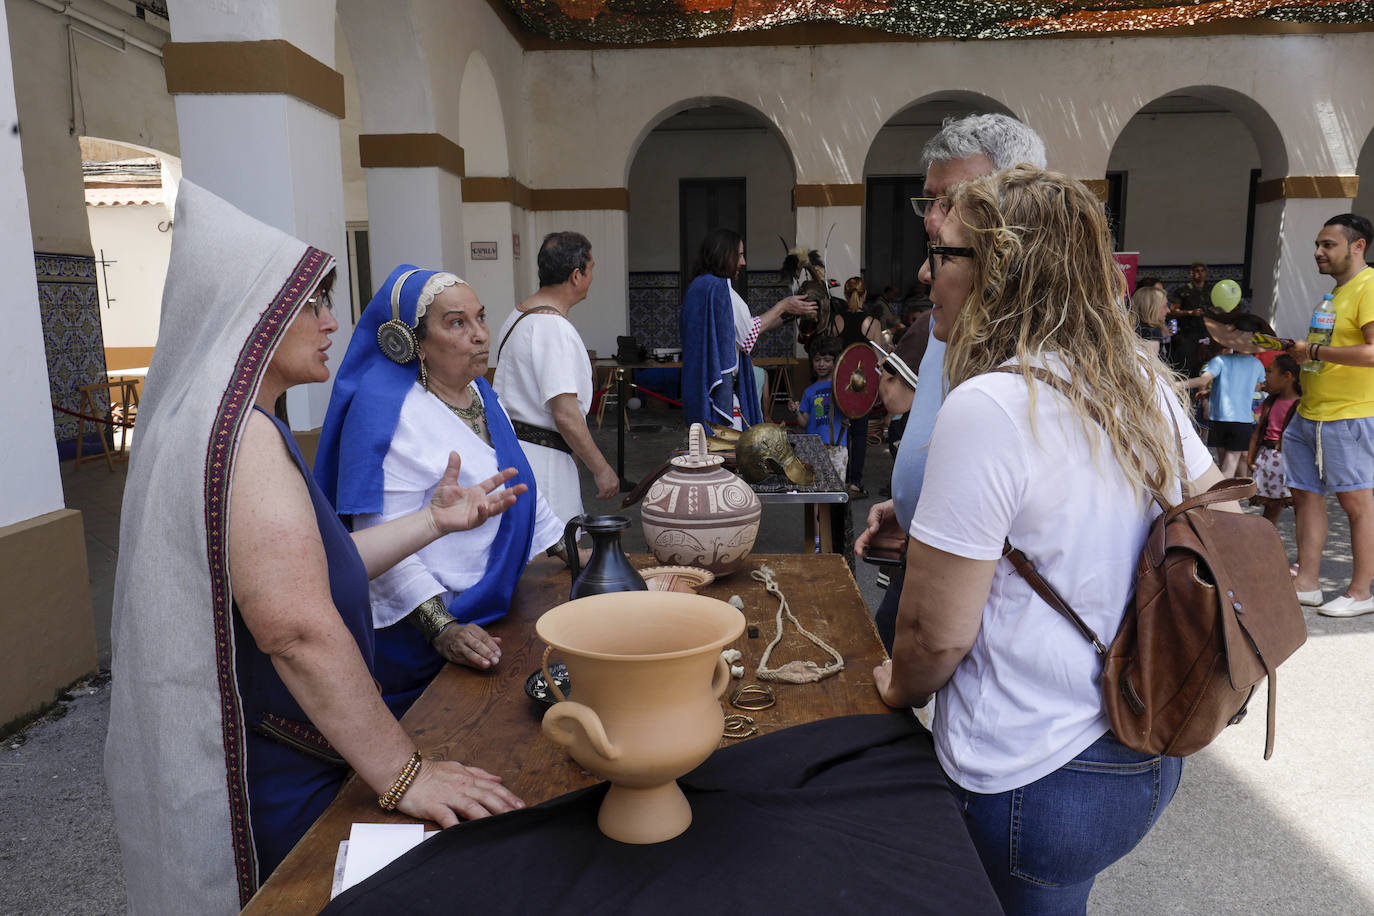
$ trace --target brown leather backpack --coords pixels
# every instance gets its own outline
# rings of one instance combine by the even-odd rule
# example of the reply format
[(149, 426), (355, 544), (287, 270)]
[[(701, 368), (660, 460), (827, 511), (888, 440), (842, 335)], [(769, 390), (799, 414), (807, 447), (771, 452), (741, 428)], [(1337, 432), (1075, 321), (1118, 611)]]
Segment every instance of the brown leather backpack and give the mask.
[[(1104, 704), (1116, 736), (1126, 746), (1145, 753), (1184, 756), (1206, 747), (1226, 726), (1240, 721), (1260, 680), (1269, 678), (1264, 759), (1271, 758), (1274, 742), (1276, 689), (1275, 669), (1307, 640), (1305, 620), (1291, 582), (1286, 551), (1275, 527), (1261, 517), (1209, 508), (1214, 504), (1247, 498), (1256, 492), (1253, 480), (1234, 477), (1169, 508), (1154, 519), (1137, 565), (1135, 591), (1109, 649), (1024, 556), (1008, 542), (1003, 552), (1042, 599), (1072, 621), (1103, 657), (1102, 688)], [(1066, 384), (1056, 376), (1034, 373), (1062, 391)]]

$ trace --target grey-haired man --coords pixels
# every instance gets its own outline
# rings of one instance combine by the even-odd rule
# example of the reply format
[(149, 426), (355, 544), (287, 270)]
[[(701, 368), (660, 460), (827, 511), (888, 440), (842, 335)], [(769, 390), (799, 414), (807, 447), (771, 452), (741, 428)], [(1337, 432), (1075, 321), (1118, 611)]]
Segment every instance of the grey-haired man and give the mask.
[[(999, 114), (977, 114), (958, 119), (949, 119), (921, 151), (925, 177), (923, 196), (916, 202), (924, 220), (927, 239), (935, 238), (947, 214), (946, 193), (956, 184), (1023, 163), (1046, 167), (1044, 141), (1029, 127), (1008, 116)], [(893, 555), (904, 554), (909, 529), (921, 490), (930, 435), (945, 393), (943, 371), (945, 344), (932, 336), (923, 356), (903, 438), (892, 472), (892, 499), (875, 505), (869, 512), (866, 529), (856, 540), (855, 551), (861, 557), (868, 551)], [(890, 578), (888, 589), (874, 617), (883, 644), (891, 653), (905, 566), (898, 566)], [(928, 285), (931, 281), (929, 260), (920, 268), (919, 279)]]

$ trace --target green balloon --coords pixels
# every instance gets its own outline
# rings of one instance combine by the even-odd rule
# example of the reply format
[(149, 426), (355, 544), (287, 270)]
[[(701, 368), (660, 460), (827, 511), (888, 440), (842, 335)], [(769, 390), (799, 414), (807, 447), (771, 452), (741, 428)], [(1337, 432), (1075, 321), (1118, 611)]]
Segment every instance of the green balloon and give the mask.
[(1242, 290), (1234, 280), (1227, 279), (1218, 282), (1213, 286), (1210, 296), (1212, 305), (1223, 311), (1228, 312), (1234, 309), (1242, 298)]

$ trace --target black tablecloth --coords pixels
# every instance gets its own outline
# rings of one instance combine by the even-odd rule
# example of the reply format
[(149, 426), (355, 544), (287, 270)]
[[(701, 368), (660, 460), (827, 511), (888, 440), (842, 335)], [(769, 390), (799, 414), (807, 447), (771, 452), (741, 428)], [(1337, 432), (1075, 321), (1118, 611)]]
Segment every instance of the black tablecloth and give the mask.
[(692, 827), (670, 842), (644, 846), (624, 845), (601, 836), (594, 821), (606, 784), (570, 793), (533, 808), (459, 825), (434, 837), (333, 901), (325, 914), (574, 913), (738, 913), (743, 912), (1001, 914), (1000, 909), (934, 755), (930, 736), (896, 714), (834, 718), (788, 729), (722, 749), (680, 781), (695, 813)]

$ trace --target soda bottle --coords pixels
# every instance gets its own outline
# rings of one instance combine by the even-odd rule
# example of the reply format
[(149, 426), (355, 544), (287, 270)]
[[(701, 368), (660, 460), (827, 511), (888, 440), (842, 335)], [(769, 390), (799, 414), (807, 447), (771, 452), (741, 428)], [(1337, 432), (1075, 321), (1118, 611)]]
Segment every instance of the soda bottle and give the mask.
[[(1333, 302), (1333, 294), (1324, 294), (1322, 301), (1313, 311), (1306, 340), (1309, 344), (1322, 345), (1329, 345), (1332, 338), (1336, 317)], [(1320, 372), (1326, 365), (1324, 361), (1309, 360), (1303, 364), (1303, 372)]]

